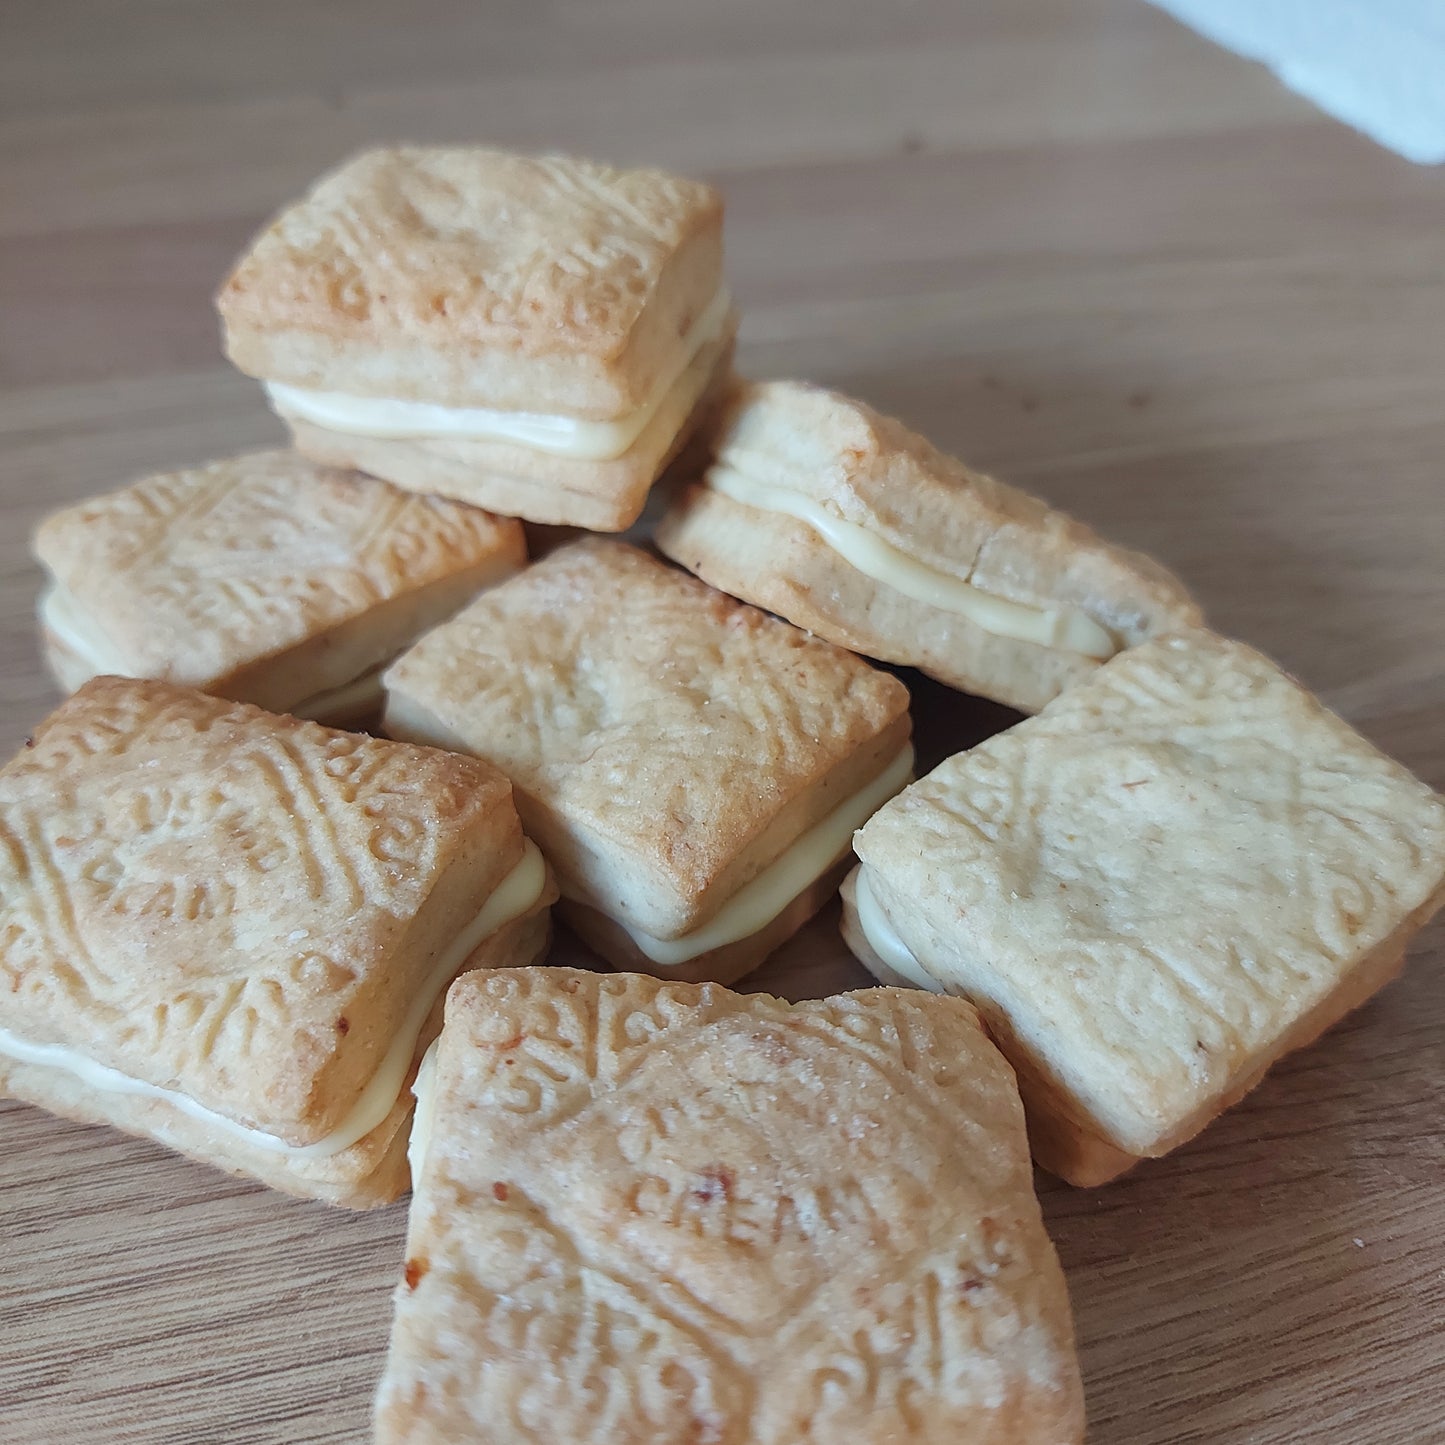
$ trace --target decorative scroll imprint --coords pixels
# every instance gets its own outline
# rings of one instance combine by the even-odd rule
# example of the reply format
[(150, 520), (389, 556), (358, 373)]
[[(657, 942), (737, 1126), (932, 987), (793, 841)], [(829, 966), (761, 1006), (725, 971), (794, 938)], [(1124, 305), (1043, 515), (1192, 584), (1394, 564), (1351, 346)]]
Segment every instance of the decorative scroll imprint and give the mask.
[(507, 1419), (514, 1440), (681, 1439), (768, 1445), (919, 1438), (1005, 1438), (978, 1429), (982, 1418), (1040, 1428), (1011, 1438), (1067, 1439), (1081, 1414), (1061, 1277), (1041, 1228), (1013, 1081), (966, 1004), (878, 992), (798, 1005), (648, 979), (530, 970), (467, 980), (453, 992), (431, 1100), (435, 1110), (408, 1240), (413, 1264), (399, 1293), (394, 1353), (382, 1391), (382, 1417), (422, 1406), (438, 1432), (463, 1432), (467, 1420)]

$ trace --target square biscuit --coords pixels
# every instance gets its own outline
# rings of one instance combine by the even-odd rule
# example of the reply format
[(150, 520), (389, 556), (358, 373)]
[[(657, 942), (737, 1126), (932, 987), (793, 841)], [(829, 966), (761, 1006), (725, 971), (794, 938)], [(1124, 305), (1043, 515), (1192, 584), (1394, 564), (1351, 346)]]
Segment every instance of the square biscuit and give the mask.
[(1156, 634), (1198, 624), (1199, 611), (1179, 581), (1147, 557), (1107, 543), (1081, 523), (1016, 489), (972, 471), (889, 417), (843, 395), (796, 382), (741, 383), (730, 396), (711, 435), (714, 459), (698, 482), (685, 490), (657, 529), (662, 552), (712, 584), (845, 647), (884, 661), (913, 666), (951, 686), (1033, 713), (1112, 654)]
[(845, 897), (845, 933), (864, 962), (974, 1001), (1018, 1073), (1039, 1163), (1076, 1184), (1096, 1184), (1181, 1144), (1248, 1091), (1281, 1054), (1307, 1043), (1394, 976), (1409, 941), (1445, 898), (1445, 800), (1365, 741), (1264, 656), (1200, 629), (1155, 640), (1110, 662), (1032, 719), (949, 760), (879, 811), (854, 840), (862, 868)]
[(800, 1004), (642, 977), (528, 969), (465, 975), (449, 991), (444, 1029), (418, 1080), (416, 1183), (390, 1348), (376, 1403), (376, 1440), (392, 1445), (483, 1439), (529, 1442), (709, 1441), (716, 1445), (882, 1445), (886, 1442), (1066, 1445), (1083, 1439), (1083, 1404), (1064, 1279), (1039, 1215), (1014, 1077), (965, 1002), (881, 988)]
[[(511, 778), (525, 825), (557, 870), (564, 898), (656, 940), (675, 940), (699, 927), (811, 829), (898, 764), (910, 736), (906, 688), (847, 653), (722, 595), (648, 554), (620, 542), (589, 540), (566, 546), (492, 591), (409, 650), (386, 672), (384, 726), (391, 735), (462, 749), (485, 758)], [(844, 857), (857, 818), (796, 892)]]
[[(350, 716), (342, 702), (351, 685), (387, 662), (421, 633), (456, 611), (480, 589), (523, 566), (527, 555), (520, 523), (441, 499), (416, 497), (368, 476), (318, 466), (294, 452), (269, 450), (153, 477), (52, 514), (36, 530), (33, 551), (50, 574), (52, 589), (41, 603), (41, 625), (52, 667), (67, 691), (99, 673), (167, 680), (284, 712), (297, 708), (326, 718)], [(380, 702), (379, 677), (359, 691), (362, 712)]]
[(364, 152), (318, 182), (307, 197), (285, 210), (256, 238), (221, 288), (217, 299), (228, 357), (250, 375), (304, 389), (609, 420), (640, 409), (675, 364), (678, 344), (720, 291), (722, 199), (707, 185), (653, 169), (624, 170), (563, 156), (527, 157), (488, 149), (403, 147)]
[(534, 962), (545, 946), (550, 885), (540, 857), (523, 836), (506, 780), (482, 761), (324, 728), (167, 684), (99, 677), (62, 705), (0, 774), (0, 1092), (85, 1121), (107, 1122), (291, 1192), (357, 1206), (385, 1202), (406, 1188), (405, 1145), (411, 1109), (404, 1086), (438, 1025), (444, 987), (463, 967)]

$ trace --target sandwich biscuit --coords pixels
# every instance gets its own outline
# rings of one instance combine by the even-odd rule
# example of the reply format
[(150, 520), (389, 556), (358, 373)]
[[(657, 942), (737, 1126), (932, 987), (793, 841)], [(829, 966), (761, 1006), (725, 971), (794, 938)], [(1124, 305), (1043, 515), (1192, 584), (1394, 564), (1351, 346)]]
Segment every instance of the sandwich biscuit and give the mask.
[(730, 1445), (1069, 1444), (1083, 1440), (1082, 1398), (1064, 1278), (1040, 1219), (1015, 1080), (967, 1003), (879, 988), (801, 1004), (642, 977), (528, 968), (464, 976), (449, 991), (445, 1026), (419, 1077), (414, 1194), (390, 1347), (376, 1405), (376, 1439), (389, 1445), (488, 1439), (582, 1445), (688, 1440)]
[(895, 421), (841, 395), (797, 382), (744, 383), (731, 395), (714, 436), (714, 460), (697, 483), (685, 489), (657, 531), (662, 552), (713, 585), (868, 657), (918, 668), (950, 686), (1032, 713), (1116, 653), (1157, 633), (1197, 624), (1200, 612), (1177, 580), (1148, 558), (1104, 542), (1092, 530), (1026, 494), (968, 469)]
[(1445, 899), (1445, 800), (1370, 745), (1261, 654), (1201, 630), (1154, 640), (1106, 664), (1035, 717), (949, 760), (882, 809), (854, 840), (861, 866), (845, 888), (844, 937), (875, 975), (972, 999), (1018, 1073), (1037, 1161), (1074, 1184), (1095, 1185), (1182, 1144), (1253, 1087), (1277, 1058), (1313, 1039), (1395, 976), (1410, 940)]
[(370, 477), (319, 467), (291, 450), (249, 454), (180, 472), (156, 476), (56, 513), (39, 525), (33, 549), (51, 577), (38, 614), (50, 669), (66, 692), (102, 673), (164, 680), (329, 723), (355, 722), (375, 714), (381, 700), (380, 670), (416, 637), (456, 611), (480, 589), (519, 569), (527, 560), (521, 523), (444, 500), (418, 497)]
[(162, 683), (98, 677), (65, 702), (0, 774), (0, 1092), (82, 1122), (104, 1122), (291, 1193), (358, 1208), (389, 1202), (406, 1189), (411, 1078), (440, 1021), (444, 989), (462, 969), (534, 963), (545, 951), (553, 889), (540, 853), (524, 838), (506, 779), (478, 760), (337, 731)]
[(907, 689), (852, 655), (714, 591), (650, 555), (620, 542), (590, 539), (564, 547), (486, 595), (410, 649), (385, 674), (384, 728), (390, 735), (470, 752), (489, 760), (512, 780), (523, 821), (557, 872), (568, 923), (614, 966), (673, 977), (730, 981), (755, 967), (835, 892), (849, 855), (851, 832), (912, 776)]
[(638, 519), (651, 486), (720, 393), (728, 376), (736, 320), (722, 282), (722, 204), (713, 188), (656, 170), (621, 170), (569, 157), (526, 157), (478, 148), (400, 148), (365, 152), (325, 178), (258, 236), (217, 295), (227, 354), (242, 371), (261, 379), (300, 449), (321, 462), (360, 468), (408, 489), (441, 494), (527, 520), (621, 532)]

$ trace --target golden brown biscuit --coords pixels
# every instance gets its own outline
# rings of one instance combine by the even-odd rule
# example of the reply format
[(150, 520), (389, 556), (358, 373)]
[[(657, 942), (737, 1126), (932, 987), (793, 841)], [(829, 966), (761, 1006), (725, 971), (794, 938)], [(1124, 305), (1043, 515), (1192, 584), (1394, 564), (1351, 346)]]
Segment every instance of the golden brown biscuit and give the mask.
[(1023, 493), (966, 468), (893, 420), (841, 395), (797, 382), (743, 383), (727, 402), (714, 439), (715, 459), (700, 483), (687, 489), (657, 529), (658, 547), (705, 580), (843, 646), (882, 660), (914, 666), (956, 687), (1033, 712), (1117, 651), (1155, 634), (1199, 622), (1199, 611), (1177, 580), (1146, 557), (1108, 544), (1083, 525)]
[(51, 515), (38, 527), (33, 548), (52, 579), (39, 613), (51, 668), (67, 691), (98, 674), (157, 678), (327, 721), (365, 717), (380, 705), (380, 668), (418, 635), (450, 615), (482, 588), (525, 565), (525, 539), (519, 522), (434, 498), (418, 498), (368, 476), (318, 467), (292, 451), (251, 453), (186, 471), (154, 476)]
[(377, 1394), (377, 1440), (415, 1445), (485, 1438), (515, 1442), (713, 1441), (717, 1445), (932, 1445), (1064, 1445), (1083, 1439), (1083, 1406), (1064, 1279), (1039, 1217), (1014, 1079), (967, 1004), (878, 989), (802, 1004), (638, 977), (530, 969), (466, 975), (449, 992), (444, 1030), (418, 1081), (417, 1183), (387, 1365)]
[(1200, 630), (1156, 640), (1113, 660), (1037, 716), (946, 762), (878, 812), (854, 840), (863, 866), (845, 893), (845, 938), (879, 975), (970, 997), (1019, 1074), (1036, 1156), (1043, 1166), (1077, 1184), (1094, 1185), (1184, 1142), (1257, 1083), (1274, 1059), (1312, 1039), (1394, 976), (1411, 938), (1445, 899), (1445, 801), (1369, 744), (1266, 658), (1242, 645)]
[(227, 353), (242, 370), (263, 380), (278, 412), (292, 425), (298, 446), (319, 459), (364, 467), (404, 487), (427, 488), (539, 521), (626, 528), (640, 512), (647, 490), (704, 408), (709, 384), (727, 373), (735, 322), (722, 283), (721, 200), (708, 186), (654, 170), (621, 170), (565, 157), (532, 158), (477, 148), (403, 148), (367, 152), (328, 176), (257, 238), (218, 293)]
[(0, 773), (0, 1091), (81, 1120), (111, 1123), (223, 1168), (251, 1174), (285, 1191), (358, 1207), (390, 1201), (407, 1186), (404, 1149), (411, 1109), (405, 1086), (440, 1020), (440, 995), (461, 968), (535, 962), (547, 944), (547, 906), (555, 895), (539, 853), (524, 839), (506, 780), (481, 761), (330, 730), (167, 684), (102, 677), (83, 685)]
[(460, 749), (484, 757), (513, 779), (523, 820), (556, 869), (567, 905), (589, 907), (621, 927), (638, 947), (615, 949), (579, 910), (581, 930), (615, 963), (639, 967), (639, 948), (656, 970), (719, 968), (735, 979), (782, 941), (770, 924), (802, 894), (824, 901), (813, 885), (847, 855), (852, 831), (910, 777), (908, 697), (902, 684), (847, 653), (723, 596), (645, 553), (619, 542), (589, 540), (561, 548), (424, 638), (387, 671), (384, 726), (391, 735)]

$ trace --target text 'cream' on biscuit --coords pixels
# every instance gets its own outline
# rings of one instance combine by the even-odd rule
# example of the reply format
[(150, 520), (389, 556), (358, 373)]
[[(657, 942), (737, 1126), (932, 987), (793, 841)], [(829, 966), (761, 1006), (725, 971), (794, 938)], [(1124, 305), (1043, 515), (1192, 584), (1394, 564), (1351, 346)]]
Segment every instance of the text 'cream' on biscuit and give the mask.
[(1015, 1080), (967, 1003), (882, 988), (799, 1004), (643, 977), (528, 968), (464, 976), (449, 992), (444, 1029), (419, 1077), (416, 1183), (390, 1349), (376, 1404), (377, 1439), (387, 1445), (484, 1439), (576, 1445), (692, 1440), (727, 1445), (1020, 1445), (1072, 1445), (1083, 1438), (1083, 1406), (1064, 1279), (1039, 1217)]

